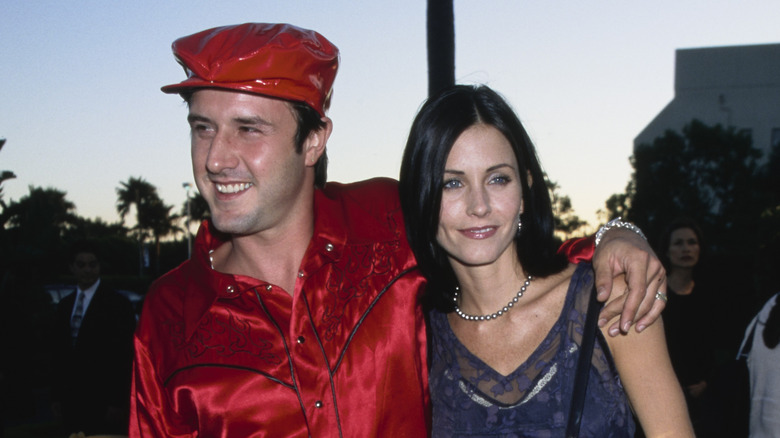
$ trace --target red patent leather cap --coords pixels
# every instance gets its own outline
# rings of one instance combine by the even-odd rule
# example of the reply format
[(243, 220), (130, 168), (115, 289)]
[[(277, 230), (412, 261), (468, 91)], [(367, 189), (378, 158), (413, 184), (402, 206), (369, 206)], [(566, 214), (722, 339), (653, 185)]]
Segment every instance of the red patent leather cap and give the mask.
[(189, 77), (180, 83), (161, 87), (164, 93), (180, 93), (202, 88), (219, 88), (259, 94), (294, 101), (305, 102), (323, 116), (328, 107), (339, 60), (339, 49), (317, 32), (286, 24), (247, 23), (239, 25), (217, 27), (178, 39), (171, 45), (175, 56)]

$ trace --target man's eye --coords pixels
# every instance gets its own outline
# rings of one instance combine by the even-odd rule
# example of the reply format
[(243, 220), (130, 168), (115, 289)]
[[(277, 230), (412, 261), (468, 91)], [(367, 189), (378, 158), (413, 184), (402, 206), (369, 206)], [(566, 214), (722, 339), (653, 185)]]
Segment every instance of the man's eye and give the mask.
[(204, 132), (210, 130), (210, 128), (208, 125), (202, 124), (194, 124), (191, 129), (196, 132)]
[(246, 133), (255, 133), (260, 132), (257, 128), (249, 126), (243, 126), (239, 128), (240, 131)]

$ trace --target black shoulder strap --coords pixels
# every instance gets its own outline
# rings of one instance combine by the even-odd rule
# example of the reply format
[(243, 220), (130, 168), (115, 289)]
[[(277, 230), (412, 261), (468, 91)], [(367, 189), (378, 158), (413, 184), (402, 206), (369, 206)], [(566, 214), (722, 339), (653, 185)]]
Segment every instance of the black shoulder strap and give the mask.
[(578, 437), (587, 387), (592, 355), (597, 328), (597, 320), (599, 312), (601, 308), (601, 304), (597, 299), (597, 292), (594, 284), (590, 296), (583, 331), (583, 336), (580, 348), (574, 383), (574, 388), (565, 437), (570, 438)]

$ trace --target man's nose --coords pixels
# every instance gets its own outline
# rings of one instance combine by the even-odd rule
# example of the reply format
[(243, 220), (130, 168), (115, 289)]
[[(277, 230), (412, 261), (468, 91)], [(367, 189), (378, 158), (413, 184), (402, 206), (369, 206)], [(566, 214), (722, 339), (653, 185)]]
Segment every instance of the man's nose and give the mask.
[(206, 165), (208, 172), (217, 174), (226, 169), (236, 167), (238, 161), (232, 140), (227, 133), (217, 132), (211, 141), (207, 158)]

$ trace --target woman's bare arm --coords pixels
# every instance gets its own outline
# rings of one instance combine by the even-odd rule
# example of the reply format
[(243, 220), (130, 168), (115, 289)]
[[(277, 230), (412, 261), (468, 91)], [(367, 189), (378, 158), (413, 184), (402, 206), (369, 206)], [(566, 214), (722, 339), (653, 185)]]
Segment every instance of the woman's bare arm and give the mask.
[(624, 336), (612, 337), (605, 335), (619, 374), (632, 406), (647, 437), (693, 437), (694, 435), (683, 394), (669, 358), (665, 340), (663, 323), (659, 320), (641, 333), (632, 331)]

